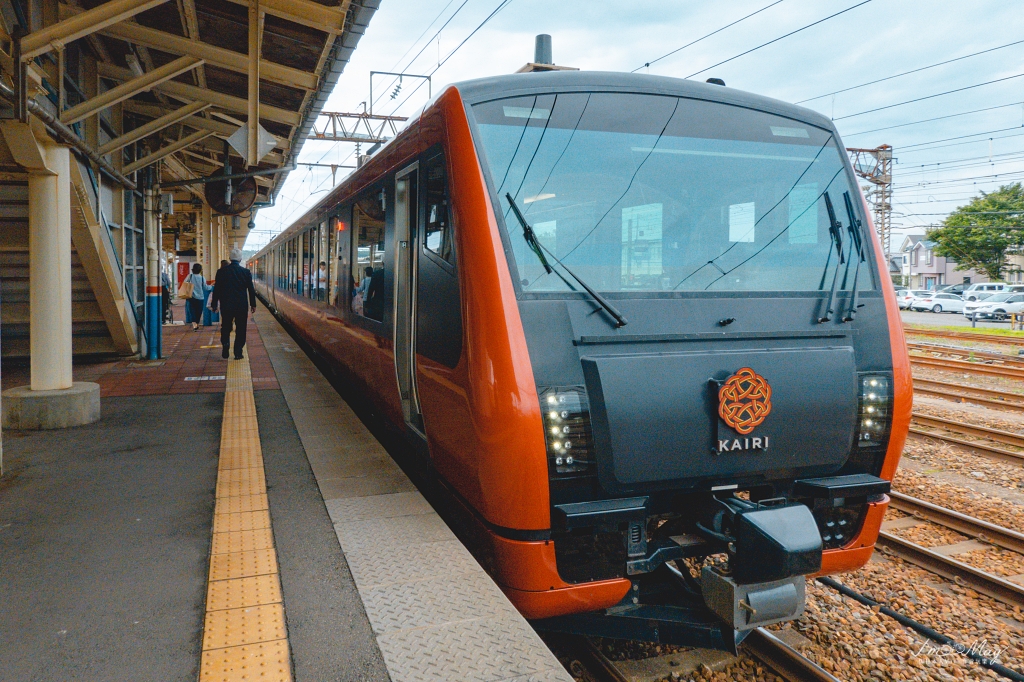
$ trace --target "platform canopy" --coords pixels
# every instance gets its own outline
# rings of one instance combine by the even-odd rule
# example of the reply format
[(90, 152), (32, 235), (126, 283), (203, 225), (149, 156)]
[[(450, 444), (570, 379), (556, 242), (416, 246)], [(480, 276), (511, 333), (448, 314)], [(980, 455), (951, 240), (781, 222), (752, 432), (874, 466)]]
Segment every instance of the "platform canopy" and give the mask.
[[(120, 186), (137, 180), (136, 172), (152, 166), (158, 168), (160, 183), (167, 184), (222, 172), (227, 160), (233, 172), (269, 171), (257, 177), (256, 207), (273, 201), (286, 176), (272, 171), (293, 164), (304, 141), (381, 0), (41, 0), (0, 0), (3, 82), (17, 87), (13, 74), (19, 32), (21, 61), (27, 65), (28, 96), (70, 130), (104, 163), (93, 163), (98, 174)], [(173, 188), (179, 214), (185, 215), (203, 202), (203, 184)], [(249, 210), (224, 237), (240, 244), (248, 234)], [(166, 219), (163, 227), (175, 229), (181, 219)], [(248, 126), (248, 121), (259, 121), (259, 128)]]

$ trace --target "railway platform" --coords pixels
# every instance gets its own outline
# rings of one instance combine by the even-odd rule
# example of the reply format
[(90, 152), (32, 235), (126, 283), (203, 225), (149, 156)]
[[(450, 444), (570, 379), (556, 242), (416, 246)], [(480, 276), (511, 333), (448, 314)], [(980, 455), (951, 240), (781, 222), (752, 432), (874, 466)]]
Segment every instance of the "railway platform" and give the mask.
[[(0, 649), (0, 680), (413, 680), (564, 681), (572, 679), (424, 498), (385, 448), (268, 311), (261, 307), (250, 324), (246, 359), (223, 361), (215, 327), (194, 332), (182, 325), (164, 327), (164, 359), (75, 366), (75, 379), (101, 385), (103, 415), (95, 424), (55, 431), (5, 431), (4, 474), (0, 481)], [(28, 382), (27, 370), (5, 367), (4, 389)]]

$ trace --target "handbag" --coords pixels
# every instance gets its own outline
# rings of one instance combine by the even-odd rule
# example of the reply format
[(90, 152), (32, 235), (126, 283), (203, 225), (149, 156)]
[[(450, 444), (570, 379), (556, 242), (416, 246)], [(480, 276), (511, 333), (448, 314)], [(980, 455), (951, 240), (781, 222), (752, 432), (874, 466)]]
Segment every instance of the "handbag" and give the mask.
[(193, 284), (190, 276), (183, 281), (177, 293), (178, 298), (187, 299), (191, 298), (193, 293)]

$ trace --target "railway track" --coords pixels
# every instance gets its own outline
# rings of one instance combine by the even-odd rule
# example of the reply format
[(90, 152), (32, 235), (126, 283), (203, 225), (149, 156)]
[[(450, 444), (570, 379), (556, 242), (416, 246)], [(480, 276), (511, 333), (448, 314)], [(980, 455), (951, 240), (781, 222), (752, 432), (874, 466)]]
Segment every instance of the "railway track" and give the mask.
[[(964, 435), (984, 438), (988, 440), (1024, 449), (1024, 436), (1015, 433), (968, 424), (914, 412), (909, 434), (917, 438), (931, 438), (943, 441), (988, 458), (1012, 463), (1024, 466), (1024, 452), (1006, 449), (983, 442), (966, 440), (950, 434)], [(940, 429), (949, 433), (939, 431), (925, 430), (919, 427), (926, 427), (932, 429)]]
[[(741, 649), (762, 663), (789, 682), (839, 682), (838, 679), (788, 645), (765, 628), (757, 628), (751, 632), (741, 645)], [(588, 638), (577, 636), (566, 636), (556, 639), (556, 649), (571, 658), (570, 673), (577, 677), (584, 677), (591, 682), (629, 682), (629, 678)], [(573, 669), (578, 662), (582, 669)]]
[[(885, 553), (897, 556), (911, 563), (1011, 606), (1024, 607), (1024, 585), (982, 570), (956, 559), (956, 555), (984, 548), (988, 544), (1024, 554), (1024, 534), (989, 523), (900, 493), (892, 492), (890, 496), (892, 507), (911, 515), (906, 519), (898, 519), (885, 522), (877, 543)], [(890, 530), (910, 527), (928, 521), (969, 536), (974, 540), (951, 545), (927, 548), (893, 534)]]
[(968, 402), (989, 407), (1024, 412), (1024, 395), (1010, 392), (975, 387), (927, 379), (913, 378), (913, 388), (915, 393), (937, 397), (957, 402)]
[(1024, 357), (1018, 355), (986, 350), (982, 350), (966, 347), (929, 343), (907, 342), (908, 350), (943, 354), (971, 359), (992, 360), (1014, 366), (1024, 366)]
[(1024, 379), (1024, 367), (1011, 367), (990, 365), (982, 363), (952, 359), (929, 357), (911, 354), (910, 361), (912, 366), (925, 367), (943, 370), (1005, 377), (1003, 378)]
[(1003, 346), (1010, 346), (1018, 348), (1024, 348), (1024, 336), (1018, 337), (1005, 337), (994, 335), (973, 333), (969, 332), (958, 332), (911, 328), (904, 328), (905, 335), (913, 335), (947, 339), (957, 339), (988, 343)]

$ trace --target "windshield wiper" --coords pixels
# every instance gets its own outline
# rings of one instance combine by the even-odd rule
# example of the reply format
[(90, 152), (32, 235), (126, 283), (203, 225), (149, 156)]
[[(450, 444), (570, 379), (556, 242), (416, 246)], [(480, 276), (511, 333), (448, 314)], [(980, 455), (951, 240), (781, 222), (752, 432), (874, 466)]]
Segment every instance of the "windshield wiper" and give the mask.
[(568, 274), (579, 283), (590, 296), (616, 320), (616, 327), (624, 327), (628, 322), (620, 312), (563, 263), (546, 247), (538, 241), (532, 227), (528, 224), (510, 193), (506, 193), (507, 200), (522, 228), (524, 238), (529, 248), (535, 253), (548, 274), (555, 273), (561, 275), (553, 270), (546, 257), (544, 252)]
[(852, 203), (849, 192), (844, 192), (844, 200), (849, 222), (849, 230), (851, 235), (852, 245), (856, 250), (856, 254), (858, 258), (852, 285), (852, 293), (850, 306), (848, 311), (842, 319), (843, 322), (849, 322), (853, 321), (858, 307), (858, 280), (860, 267), (861, 263), (865, 261), (865, 257), (860, 229), (861, 223), (855, 216)]
[[(832, 318), (834, 311), (833, 307), (840, 268), (845, 262), (842, 243), (842, 224), (836, 217), (829, 193), (825, 190), (824, 195), (830, 225), (829, 230), (832, 241), (835, 245), (838, 255), (838, 261), (834, 275), (830, 293), (827, 303), (824, 316), (818, 319), (819, 323), (829, 322)], [(831, 249), (823, 274), (822, 285), (827, 271), (831, 256)]]

